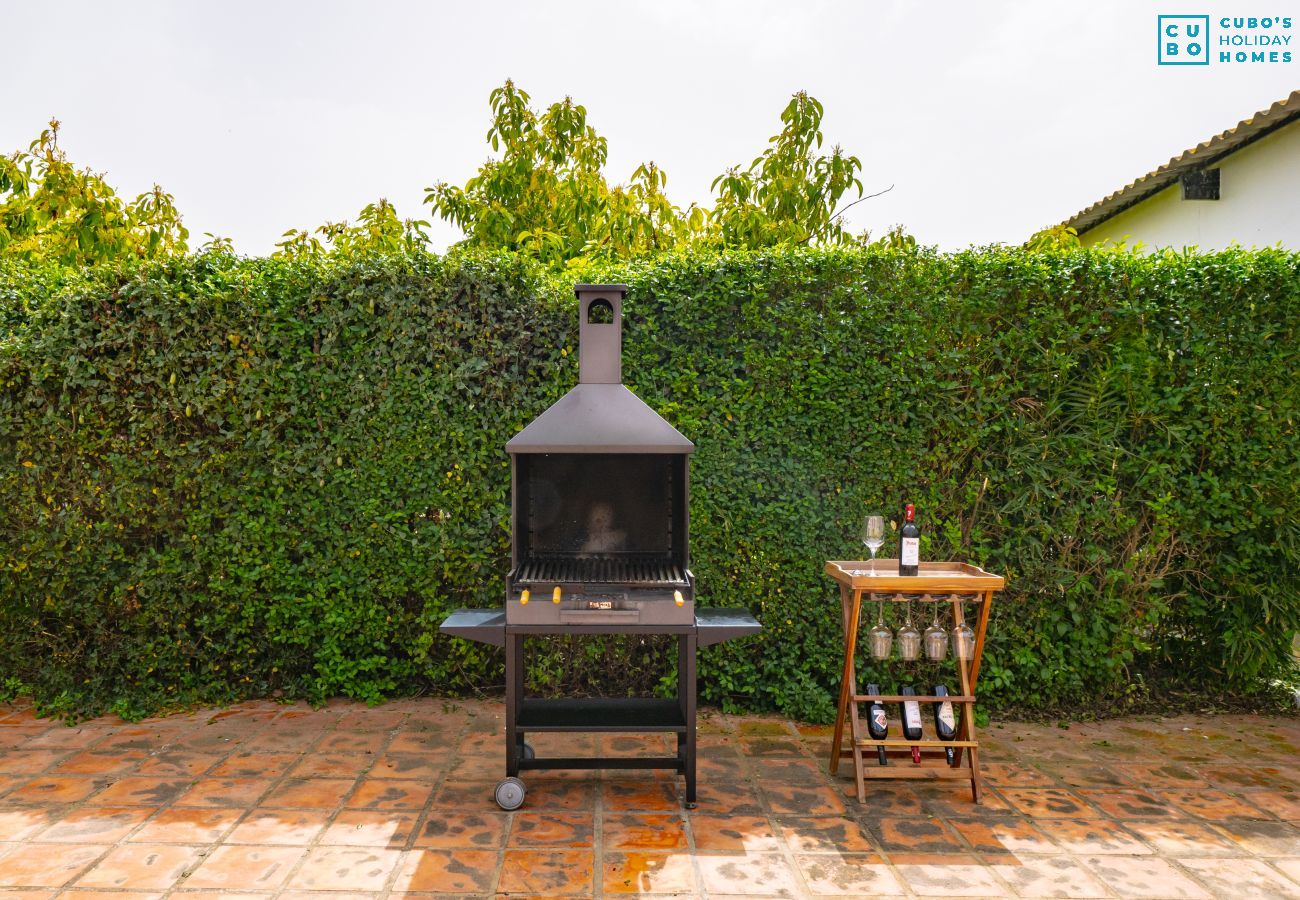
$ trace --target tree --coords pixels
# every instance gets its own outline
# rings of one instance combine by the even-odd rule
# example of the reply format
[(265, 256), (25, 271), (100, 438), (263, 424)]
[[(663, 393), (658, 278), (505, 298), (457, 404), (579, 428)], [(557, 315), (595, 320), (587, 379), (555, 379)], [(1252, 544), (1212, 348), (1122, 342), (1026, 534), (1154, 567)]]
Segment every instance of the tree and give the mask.
[(148, 259), (186, 252), (188, 233), (170, 195), (157, 185), (128, 204), (122, 200), (99, 172), (74, 167), (58, 144), (60, 122), (53, 120), (28, 149), (0, 158), (0, 255), (59, 262), (68, 265), (89, 265), (113, 260)]
[(284, 240), (277, 243), (278, 251), (273, 255), (292, 258), (319, 255), (329, 252), (340, 256), (355, 257), (369, 254), (402, 253), (425, 249), (428, 243), (427, 220), (399, 219), (393, 204), (381, 197), (377, 202), (369, 204), (360, 212), (355, 226), (345, 221), (320, 225), (312, 234), (304, 230), (291, 229), (283, 233)]

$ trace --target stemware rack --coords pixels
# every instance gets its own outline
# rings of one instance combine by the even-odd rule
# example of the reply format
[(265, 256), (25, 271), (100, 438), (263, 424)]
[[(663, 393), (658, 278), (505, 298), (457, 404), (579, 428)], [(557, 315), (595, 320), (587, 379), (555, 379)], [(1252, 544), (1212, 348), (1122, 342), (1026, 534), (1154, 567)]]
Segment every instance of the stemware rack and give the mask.
[[(841, 759), (852, 758), (859, 802), (865, 800), (865, 781), (876, 779), (969, 779), (973, 800), (978, 804), (982, 793), (974, 712), (977, 682), (993, 594), (1005, 586), (1004, 578), (968, 564), (955, 562), (922, 562), (917, 576), (899, 576), (897, 559), (879, 559), (872, 561), (827, 561), (825, 570), (840, 586), (845, 644), (842, 679), (829, 764), (830, 773), (836, 773)], [(951, 606), (953, 631), (967, 623), (967, 606), (975, 622), (973, 647), (964, 656), (953, 654), (957, 691), (950, 695), (859, 695), (856, 682), (855, 657), (864, 601), (871, 604), (880, 602), (921, 604), (942, 603)], [(874, 703), (899, 704), (907, 701), (929, 704), (948, 702), (961, 711), (955, 740), (888, 738), (878, 741), (869, 736), (858, 705)], [(867, 761), (867, 754), (873, 754), (881, 747), (892, 764), (883, 767)], [(912, 762), (912, 748), (919, 748), (921, 763)], [(849, 725), (849, 746), (844, 746), (846, 718)], [(948, 764), (946, 748), (954, 750), (953, 762)]]

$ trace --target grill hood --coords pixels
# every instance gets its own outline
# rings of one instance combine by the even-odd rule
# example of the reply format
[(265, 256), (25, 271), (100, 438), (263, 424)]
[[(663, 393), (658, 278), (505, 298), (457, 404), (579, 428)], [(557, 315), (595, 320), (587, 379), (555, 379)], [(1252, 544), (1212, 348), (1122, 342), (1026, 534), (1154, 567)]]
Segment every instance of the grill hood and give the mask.
[(621, 383), (621, 304), (627, 288), (623, 285), (578, 285), (575, 289), (579, 302), (579, 384), (546, 410), (506, 444), (507, 453), (692, 453), (694, 445)]

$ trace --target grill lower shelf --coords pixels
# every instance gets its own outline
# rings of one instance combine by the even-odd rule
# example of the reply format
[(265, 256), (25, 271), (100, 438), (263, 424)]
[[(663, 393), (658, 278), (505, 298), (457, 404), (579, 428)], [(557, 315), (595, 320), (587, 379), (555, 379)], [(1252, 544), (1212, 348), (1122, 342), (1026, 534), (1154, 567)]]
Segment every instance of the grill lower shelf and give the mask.
[(518, 729), (527, 732), (545, 732), (590, 731), (594, 728), (604, 731), (648, 732), (657, 731), (685, 732), (687, 727), (683, 714), (676, 700), (652, 698), (579, 698), (545, 699), (530, 698), (522, 700), (518, 716)]

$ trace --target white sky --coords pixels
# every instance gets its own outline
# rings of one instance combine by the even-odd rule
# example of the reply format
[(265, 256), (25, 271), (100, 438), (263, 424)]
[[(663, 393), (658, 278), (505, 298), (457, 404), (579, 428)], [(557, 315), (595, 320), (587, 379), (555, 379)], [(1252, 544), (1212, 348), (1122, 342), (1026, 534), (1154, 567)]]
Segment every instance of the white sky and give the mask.
[[(893, 192), (853, 208), (849, 223), (879, 233), (898, 222), (923, 242), (950, 248), (993, 242), (1019, 242), (1300, 87), (1300, 46), (1291, 64), (1156, 66), (1156, 13), (1292, 15), (1300, 35), (1300, 0), (1264, 4), (1159, 0), (850, 2), (677, 2), (279, 2), (166, 3), (0, 0), (4, 85), (0, 107), (0, 153), (26, 147), (52, 115), (63, 121), (62, 145), (75, 162), (104, 172), (121, 193), (132, 197), (156, 181), (175, 195), (196, 247), (205, 231), (231, 237), (240, 253), (268, 254), (285, 229), (353, 217), (367, 203), (384, 195), (406, 216), (429, 218), (423, 188), (440, 179), (463, 184), (487, 156), (488, 93), (508, 76), (530, 93), (537, 108), (570, 94), (589, 109), (589, 120), (610, 142), (609, 180), (622, 183), (641, 160), (654, 160), (668, 173), (668, 192), (676, 203), (709, 202), (711, 180), (729, 165), (749, 162), (779, 128), (778, 115), (791, 93), (805, 88), (824, 103), (826, 138), (862, 158), (868, 192), (895, 185)], [(430, 231), (439, 249), (459, 237), (454, 227), (438, 221)]]

